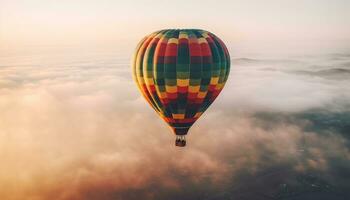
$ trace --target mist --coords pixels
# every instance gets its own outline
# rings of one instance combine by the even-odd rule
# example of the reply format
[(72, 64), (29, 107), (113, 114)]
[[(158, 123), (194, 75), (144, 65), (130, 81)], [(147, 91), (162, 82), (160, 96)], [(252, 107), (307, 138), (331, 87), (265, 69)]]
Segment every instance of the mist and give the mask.
[(349, 146), (350, 55), (345, 52), (308, 55), (300, 54), (272, 56), (251, 54), (235, 54), (232, 49), (232, 70), (228, 81), (223, 91), (215, 102), (189, 131), (187, 148), (174, 147), (174, 136), (168, 126), (162, 121), (141, 96), (131, 78), (129, 50), (123, 51), (117, 48), (86, 49), (70, 47), (65, 50), (45, 47), (34, 51), (16, 50), (0, 55), (0, 68), (0, 198), (5, 199), (98, 199), (216, 199), (238, 198), (259, 199), (265, 198), (284, 199), (297, 195), (304, 197), (343, 199), (348, 198), (350, 157)]

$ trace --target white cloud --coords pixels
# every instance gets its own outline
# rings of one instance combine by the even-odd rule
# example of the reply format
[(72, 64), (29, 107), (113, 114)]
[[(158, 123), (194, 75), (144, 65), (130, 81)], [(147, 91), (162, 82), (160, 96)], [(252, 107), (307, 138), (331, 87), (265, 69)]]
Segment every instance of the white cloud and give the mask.
[(265, 71), (233, 66), (232, 74), (223, 94), (213, 106), (191, 129), (188, 138), (188, 148), (174, 148), (174, 137), (165, 123), (157, 116), (140, 96), (133, 82), (126, 75), (129, 69), (126, 63), (123, 69), (90, 67), (68, 63), (66, 67), (29, 68), (21, 67), (2, 69), (0, 78), (5, 84), (1, 85), (0, 96), (0, 155), (1, 159), (0, 178), (0, 195), (5, 199), (50, 199), (53, 195), (58, 199), (109, 199), (113, 197), (120, 198), (134, 190), (140, 191), (132, 198), (141, 197), (151, 200), (157, 192), (151, 189), (155, 185), (166, 191), (177, 191), (187, 185), (200, 185), (205, 180), (219, 185), (231, 178), (239, 184), (240, 171), (247, 171), (253, 174), (277, 164), (285, 164), (292, 170), (298, 171), (317, 170), (325, 171), (330, 168), (330, 159), (344, 160), (350, 158), (345, 138), (337, 134), (320, 135), (312, 132), (304, 132), (303, 123), (282, 121), (268, 123), (254, 116), (254, 113), (263, 111), (278, 112), (299, 112), (314, 108), (326, 107), (336, 99), (345, 99), (349, 96), (340, 93), (349, 90), (338, 82), (317, 77), (310, 78), (278, 71)]

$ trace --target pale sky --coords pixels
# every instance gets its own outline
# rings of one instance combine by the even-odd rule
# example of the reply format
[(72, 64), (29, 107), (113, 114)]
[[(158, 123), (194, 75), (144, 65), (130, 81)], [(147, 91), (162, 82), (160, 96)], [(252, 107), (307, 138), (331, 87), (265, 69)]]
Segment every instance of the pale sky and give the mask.
[(125, 44), (134, 43), (141, 39), (145, 34), (164, 28), (202, 28), (213, 32), (221, 37), (226, 41), (237, 42), (241, 41), (275, 43), (291, 42), (332, 43), (342, 45), (350, 42), (350, 1), (346, 0), (233, 0), (217, 0), (213, 1), (199, 0), (190, 0), (167, 1), (157, 0), (149, 1), (143, 0), (137, 1), (127, 0), (121, 1), (111, 0), (0, 0), (0, 45), (24, 45), (88, 44)]

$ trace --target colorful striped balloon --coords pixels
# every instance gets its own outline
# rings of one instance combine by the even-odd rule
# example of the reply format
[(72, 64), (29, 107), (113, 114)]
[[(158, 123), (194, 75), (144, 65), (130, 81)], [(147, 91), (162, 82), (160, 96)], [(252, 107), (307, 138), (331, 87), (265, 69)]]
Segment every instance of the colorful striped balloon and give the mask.
[(229, 74), (230, 68), (230, 58), (229, 53), (224, 43), (215, 35), (207, 31), (195, 29), (168, 29), (155, 32), (147, 36), (141, 41), (137, 47), (133, 62), (133, 75), (138, 87), (145, 98), (154, 109), (170, 126), (177, 136), (176, 141), (176, 146), (185, 146), (186, 142), (185, 137), (189, 129), (194, 123), (213, 102), (222, 90)]

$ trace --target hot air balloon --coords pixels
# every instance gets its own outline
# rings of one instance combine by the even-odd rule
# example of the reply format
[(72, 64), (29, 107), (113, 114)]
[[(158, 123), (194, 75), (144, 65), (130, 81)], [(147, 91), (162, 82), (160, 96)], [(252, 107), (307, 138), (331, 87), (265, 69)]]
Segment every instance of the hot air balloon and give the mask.
[(168, 29), (155, 32), (143, 38), (137, 46), (132, 65), (134, 79), (143, 96), (164, 121), (168, 123), (176, 135), (175, 146), (186, 146), (186, 141), (185, 136), (188, 132), (190, 128), (195, 122), (213, 102), (222, 90), (228, 77), (230, 69), (230, 58), (229, 53), (224, 43), (214, 34), (204, 30), (194, 29)]

